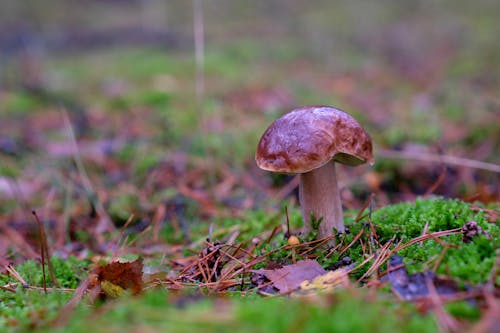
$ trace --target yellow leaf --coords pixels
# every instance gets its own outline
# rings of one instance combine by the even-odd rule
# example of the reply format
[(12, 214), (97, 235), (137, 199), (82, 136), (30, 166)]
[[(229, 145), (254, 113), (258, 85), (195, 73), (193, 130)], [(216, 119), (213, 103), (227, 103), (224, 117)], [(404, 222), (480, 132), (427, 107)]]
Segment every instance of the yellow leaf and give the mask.
[(113, 298), (117, 298), (123, 295), (125, 291), (123, 288), (110, 282), (104, 279), (101, 283), (101, 287), (106, 296)]
[(328, 272), (315, 278), (311, 281), (307, 280), (303, 281), (300, 285), (300, 290), (323, 290), (328, 291), (333, 289), (339, 286), (343, 286), (348, 284), (348, 279), (347, 275), (348, 271), (344, 269), (336, 269), (338, 270)]

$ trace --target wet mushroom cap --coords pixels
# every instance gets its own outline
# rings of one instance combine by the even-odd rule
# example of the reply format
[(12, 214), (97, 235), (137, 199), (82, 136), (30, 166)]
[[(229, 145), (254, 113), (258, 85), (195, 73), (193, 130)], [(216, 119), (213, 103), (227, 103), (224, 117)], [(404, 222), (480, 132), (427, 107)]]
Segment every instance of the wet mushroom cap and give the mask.
[(347, 165), (354, 166), (365, 163), (373, 163), (372, 145), (371, 138), (356, 120), (348, 114), (332, 107), (322, 106), (307, 106), (293, 110), (274, 121), (263, 134), (259, 143), (255, 158), (258, 166), (262, 169), (275, 172), (292, 173), (304, 173), (320, 167), (332, 160)]

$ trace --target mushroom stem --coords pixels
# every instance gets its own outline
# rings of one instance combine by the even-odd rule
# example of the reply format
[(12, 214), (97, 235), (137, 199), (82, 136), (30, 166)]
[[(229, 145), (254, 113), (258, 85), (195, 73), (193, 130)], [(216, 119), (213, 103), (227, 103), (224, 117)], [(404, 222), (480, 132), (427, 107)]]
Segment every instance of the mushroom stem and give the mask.
[(299, 194), (299, 198), (303, 214), (304, 226), (303, 230), (306, 234), (312, 231), (311, 220), (311, 213), (317, 219), (323, 218), (318, 231), (318, 239), (333, 236), (333, 227), (339, 232), (344, 232), (344, 226), (342, 209), (335, 168), (335, 162), (331, 161), (321, 167), (300, 175)]

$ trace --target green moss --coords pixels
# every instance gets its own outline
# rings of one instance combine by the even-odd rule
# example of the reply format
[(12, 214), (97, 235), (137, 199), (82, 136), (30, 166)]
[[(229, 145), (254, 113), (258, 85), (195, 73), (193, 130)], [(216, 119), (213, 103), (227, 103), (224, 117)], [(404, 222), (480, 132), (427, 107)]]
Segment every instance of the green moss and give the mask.
[[(71, 256), (65, 259), (63, 259), (58, 256), (52, 256), (51, 261), (55, 275), (62, 288), (75, 288), (78, 286), (79, 282), (86, 274), (87, 268), (90, 263), (86, 260), (81, 260)], [(30, 286), (41, 286), (43, 279), (41, 264), (37, 261), (33, 260), (29, 260), (15, 267), (17, 272), (19, 273)], [(15, 282), (19, 282), (12, 277), (5, 274), (0, 275), (0, 284), (5, 284)]]
[(445, 305), (445, 309), (451, 314), (457, 317), (472, 320), (476, 320), (480, 318), (480, 310), (477, 304), (465, 301), (461, 301), (459, 302), (455, 302), (449, 303)]
[(346, 291), (333, 295), (320, 297), (315, 301), (308, 301), (303, 299), (283, 298), (240, 297), (236, 296), (229, 298), (208, 298), (194, 295), (174, 296), (162, 290), (155, 290), (137, 298), (128, 298), (110, 307), (100, 316), (88, 321), (89, 310), (81, 306), (68, 325), (62, 330), (50, 330), (54, 332), (120, 332), (131, 332), (139, 330), (151, 331), (186, 332), (288, 332), (295, 330), (302, 332), (375, 332), (437, 332), (437, 327), (433, 317), (415, 315), (411, 305), (391, 304), (389, 300), (373, 299), (368, 300), (364, 295), (355, 295)]
[[(372, 212), (371, 217), (380, 243), (383, 244), (394, 238), (393, 244), (400, 242), (404, 244), (421, 235), (427, 222), (429, 233), (460, 228), (469, 221), (476, 221), (481, 228), (491, 236), (479, 235), (469, 243), (463, 243), (461, 233), (439, 238), (441, 243), (431, 239), (401, 249), (397, 254), (403, 257), (410, 273), (432, 270), (438, 264), (437, 273), (468, 283), (477, 284), (486, 282), (490, 276), (495, 256), (495, 250), (500, 247), (500, 229), (498, 223), (489, 223), (482, 212), (471, 209), (470, 204), (461, 201), (435, 197), (426, 199), (421, 198), (412, 203), (401, 203), (384, 207)], [(239, 225), (239, 242), (246, 242), (265, 231), (285, 222), (284, 212), (271, 215), (261, 211), (254, 211), (238, 218), (228, 218), (216, 222), (219, 229), (228, 229), (232, 226)], [(360, 263), (365, 259), (361, 243), (357, 242), (342, 254), (332, 253), (325, 259), (325, 248), (319, 248), (313, 253), (323, 267), (329, 267), (347, 255), (356, 263)], [(272, 252), (268, 260), (283, 263), (289, 263), (291, 259), (289, 250), (274, 251), (287, 244), (282, 234), (276, 234), (271, 242), (264, 242), (256, 248), (255, 253), (263, 254)], [(337, 241), (346, 245), (351, 243), (356, 235), (364, 228), (364, 233), (361, 239), (367, 245), (370, 241), (369, 237), (370, 229), (366, 219), (356, 223), (353, 219), (357, 212), (344, 216), (348, 233), (338, 237)], [(301, 226), (301, 211), (297, 208), (288, 209), (292, 231)], [(353, 273), (352, 278), (356, 279), (361, 277), (369, 267), (368, 264)], [(446, 250), (444, 244), (451, 244)], [(302, 241), (310, 240), (311, 235)], [(224, 239), (222, 233), (218, 239)], [(262, 263), (255, 268), (266, 264)]]
[[(424, 199), (420, 198), (413, 203), (401, 203), (380, 208), (371, 214), (371, 219), (376, 228), (376, 232), (379, 241), (382, 245), (393, 239), (393, 244), (404, 244), (417, 237), (421, 236), (427, 222), (429, 233), (460, 228), (468, 221), (476, 221), (481, 228), (488, 233), (490, 237), (482, 234), (476, 237), (469, 243), (463, 243), (461, 234), (456, 234), (440, 238), (442, 242), (429, 239), (417, 244), (411, 245), (401, 250), (397, 254), (403, 257), (409, 273), (413, 273), (433, 270), (437, 264), (437, 273), (465, 283), (477, 284), (486, 282), (490, 276), (495, 258), (495, 250), (500, 248), (500, 228), (498, 223), (489, 223), (481, 211), (472, 210), (469, 204), (461, 201), (441, 198), (434, 198)], [(350, 244), (361, 229), (365, 229), (361, 239), (365, 245), (373, 243), (369, 236), (371, 232), (367, 218), (359, 222), (353, 221), (357, 212), (345, 214), (347, 233), (338, 236), (337, 243)], [(362, 248), (359, 242), (355, 242), (351, 247), (341, 255), (337, 253), (332, 253), (326, 259), (324, 249), (318, 248), (315, 252), (317, 259), (323, 267), (330, 267), (338, 261), (347, 256), (351, 258), (353, 262), (359, 264), (366, 258)], [(300, 225), (300, 211), (292, 209), (288, 211), (293, 217), (293, 229)], [(351, 276), (354, 280), (360, 278), (370, 266), (369, 262), (363, 267), (354, 271)], [(280, 261), (280, 254), (285, 258), (289, 255), (288, 251), (280, 251), (272, 254), (275, 260)], [(265, 250), (270, 251), (282, 245), (275, 242), (266, 246)], [(446, 248), (444, 244), (450, 244)]]
[[(50, 291), (46, 294), (41, 290), (35, 290), (25, 289), (19, 284), (15, 293), (8, 291), (0, 290), (0, 327), (2, 332), (19, 332), (30, 331), (34, 328), (45, 325), (57, 316), (61, 308), (70, 298), (72, 294), (59, 291)], [(55, 275), (62, 288), (76, 288), (80, 282), (86, 275), (86, 271), (89, 264), (88, 260), (81, 260), (74, 257), (63, 259), (57, 256), (53, 256), (51, 261), (53, 266)], [(43, 277), (41, 265), (37, 261), (29, 260), (16, 267), (16, 271), (24, 278), (29, 286), (42, 286)], [(9, 283), (17, 283), (18, 281), (14, 278), (3, 273), (0, 277), (0, 285), (5, 285)], [(48, 288), (52, 286), (47, 275)]]
[(15, 294), (10, 292), (0, 290), (0, 327), (2, 332), (29, 332), (36, 328), (46, 324), (56, 317), (61, 308), (71, 297), (71, 293), (51, 292), (45, 294), (41, 291), (25, 290), (21, 287), (18, 287)]
[[(428, 232), (434, 232), (459, 228), (469, 221), (476, 221), (480, 227), (491, 235), (491, 240), (484, 235), (480, 235), (468, 243), (463, 243), (461, 234), (452, 235), (440, 238), (445, 242), (453, 244), (456, 248), (450, 246), (439, 265), (437, 272), (465, 281), (476, 283), (484, 282), (488, 279), (493, 263), (495, 255), (495, 249), (500, 246), (499, 238), (500, 230), (498, 224), (490, 223), (486, 220), (483, 213), (471, 210), (469, 204), (458, 200), (450, 200), (442, 198), (432, 198), (430, 199), (418, 199), (413, 203), (402, 203), (384, 207), (374, 212), (372, 216), (373, 222), (376, 226), (377, 234), (382, 242), (386, 242), (394, 236), (404, 243), (423, 234), (425, 224), (428, 223)], [(433, 240), (427, 241), (409, 246), (398, 253), (404, 258), (410, 272), (422, 271), (430, 269), (444, 250), (444, 246)], [(474, 270), (469, 269), (474, 266)]]

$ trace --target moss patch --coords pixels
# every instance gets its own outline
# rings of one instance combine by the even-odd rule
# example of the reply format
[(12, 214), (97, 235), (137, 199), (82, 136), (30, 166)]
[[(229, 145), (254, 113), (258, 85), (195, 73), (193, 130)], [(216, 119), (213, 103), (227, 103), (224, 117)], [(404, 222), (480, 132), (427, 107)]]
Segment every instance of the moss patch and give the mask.
[[(62, 307), (71, 297), (73, 293), (67, 293), (60, 291), (51, 291), (46, 294), (41, 290), (34, 290), (26, 289), (18, 283), (15, 293), (0, 289), (0, 331), (5, 332), (20, 332), (29, 331), (42, 326), (54, 319)], [(62, 288), (76, 288), (80, 282), (80, 280), (86, 276), (86, 268), (90, 262), (83, 260), (79, 260), (73, 257), (65, 259), (54, 256), (52, 259), (52, 263), (56, 277)], [(30, 260), (16, 267), (16, 271), (24, 278), (29, 286), (42, 286), (42, 271), (41, 266), (37, 261)], [(7, 275), (0, 275), (0, 285), (4, 285), (18, 281)], [(50, 281), (47, 286), (50, 287)]]
[(175, 332), (287, 332), (295, 330), (302, 332), (361, 332), (366, 331), (375, 332), (437, 332), (437, 326), (432, 316), (416, 316), (411, 306), (396, 304), (380, 299), (368, 299), (363, 295), (354, 295), (348, 291), (315, 299), (265, 298), (243, 297), (238, 296), (227, 298), (211, 298), (192, 296), (176, 296), (162, 290), (155, 290), (139, 298), (128, 298), (118, 304), (107, 308), (103, 314), (91, 321), (86, 320), (89, 310), (81, 308), (69, 325), (63, 329), (55, 332), (89, 332), (135, 332), (139, 330), (150, 332), (158, 332), (162, 331)]
[[(470, 204), (461, 201), (441, 198), (431, 198), (429, 199), (418, 199), (413, 203), (403, 203), (387, 206), (376, 211), (372, 216), (373, 223), (376, 225), (377, 233), (382, 241), (387, 241), (394, 236), (398, 239), (406, 242), (421, 235), (427, 222), (429, 233), (463, 227), (468, 221), (476, 221), (479, 226), (490, 235), (490, 239), (484, 235), (478, 235), (469, 243), (464, 243), (460, 234), (442, 237), (443, 241), (457, 247), (449, 247), (437, 269), (437, 273), (473, 283), (484, 283), (489, 277), (495, 257), (495, 251), (500, 245), (500, 229), (497, 223), (489, 223), (482, 212), (472, 210)], [(415, 244), (401, 250), (398, 254), (403, 257), (410, 273), (431, 269), (445, 249), (443, 245), (433, 240), (429, 240), (419, 244)]]

